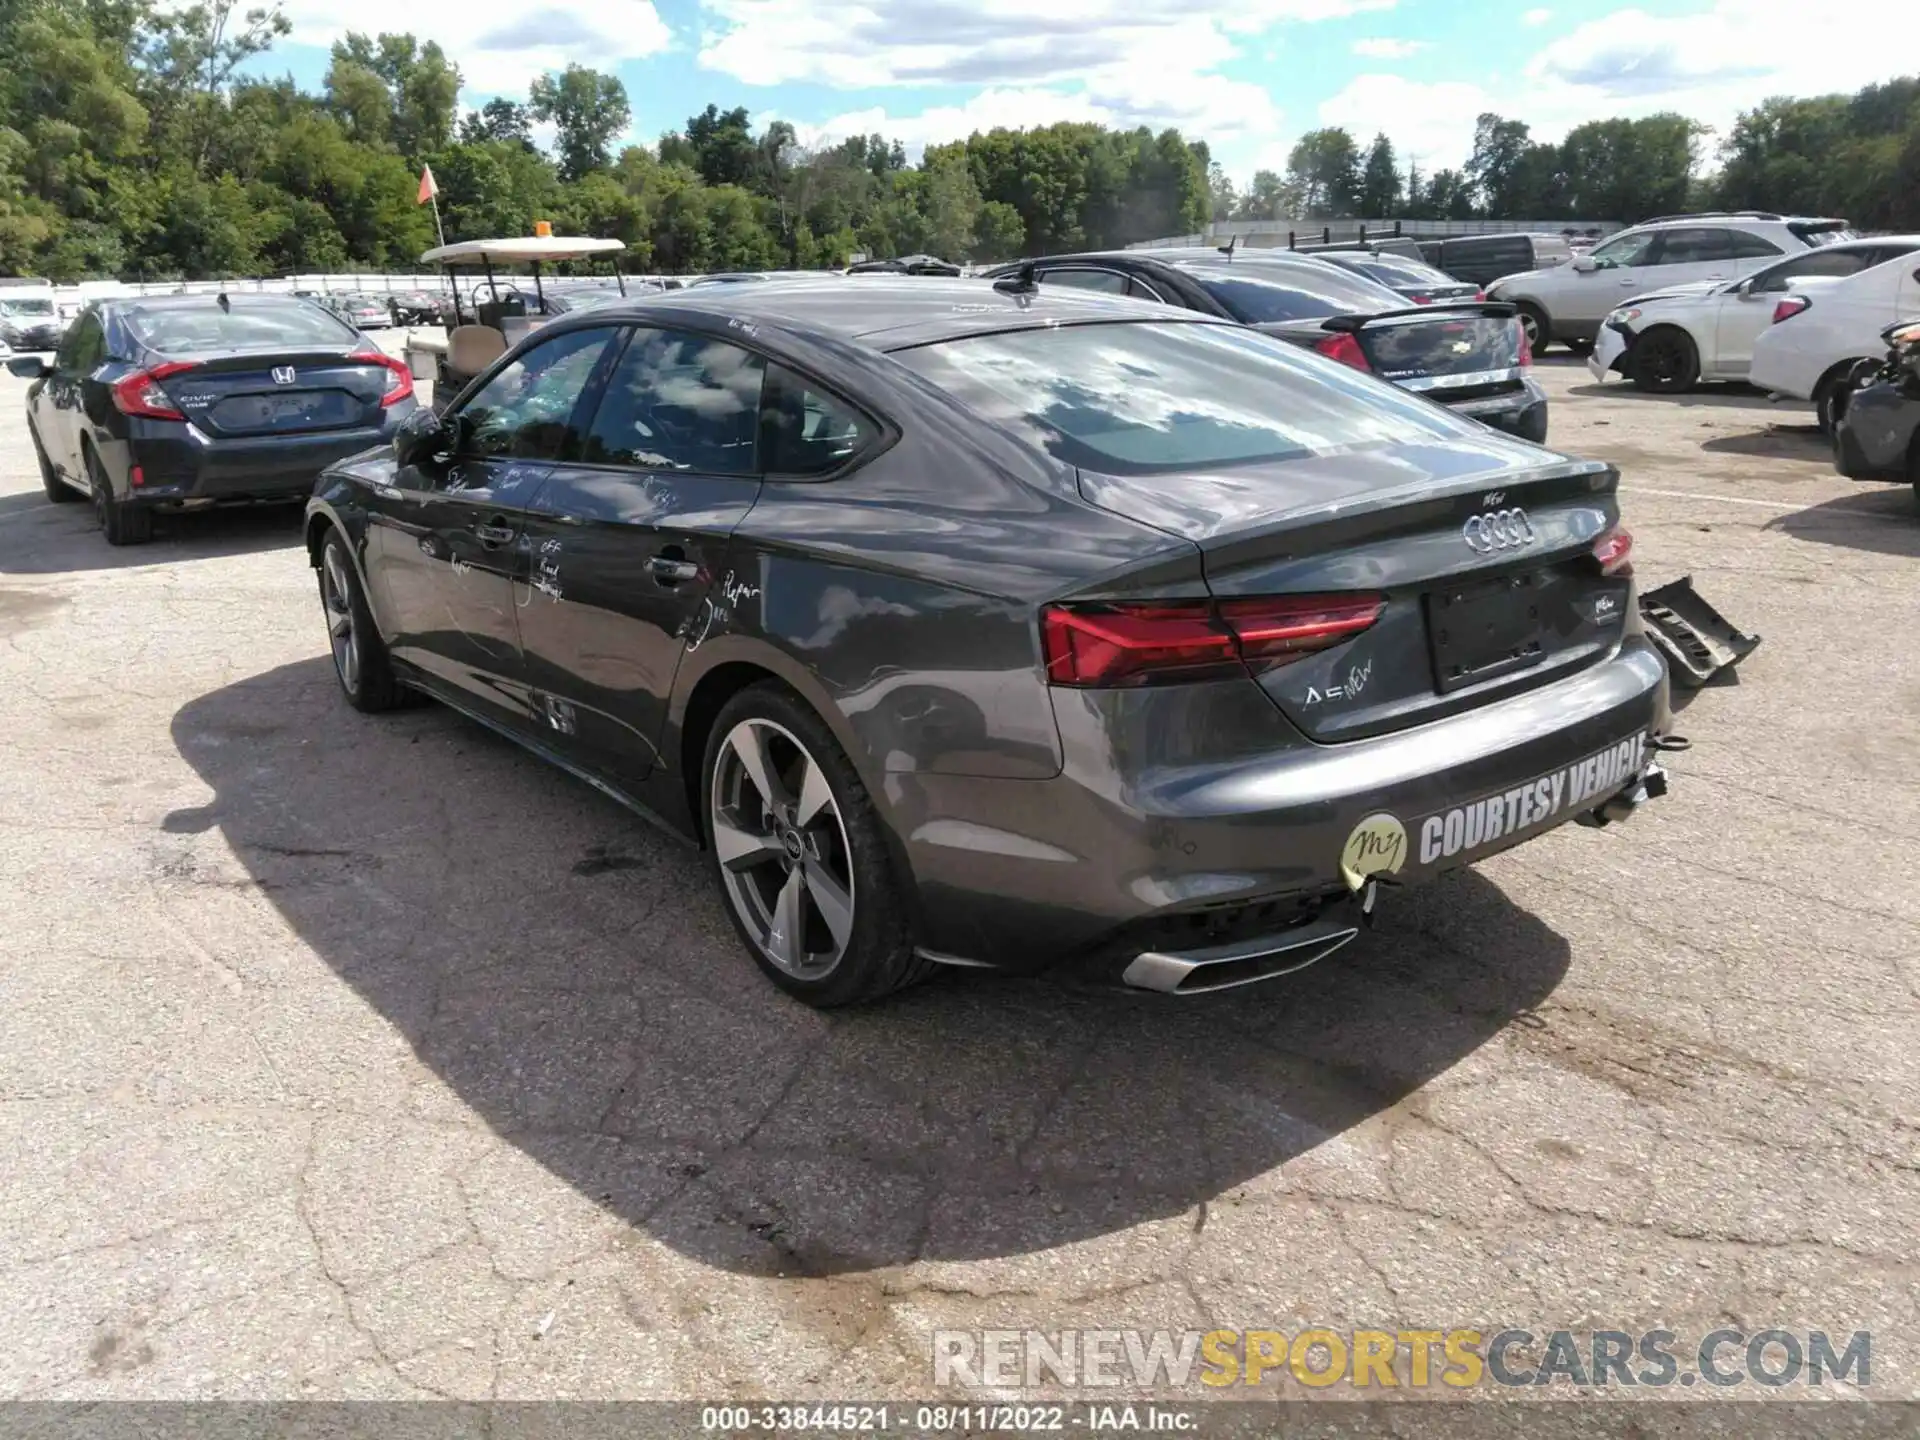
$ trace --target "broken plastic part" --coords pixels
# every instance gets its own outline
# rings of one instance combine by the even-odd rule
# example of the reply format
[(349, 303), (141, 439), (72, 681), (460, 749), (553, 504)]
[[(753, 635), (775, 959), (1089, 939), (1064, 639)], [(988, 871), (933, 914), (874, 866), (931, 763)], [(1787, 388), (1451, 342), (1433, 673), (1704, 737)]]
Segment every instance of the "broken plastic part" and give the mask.
[(1649, 635), (1668, 660), (1671, 679), (1691, 689), (1701, 687), (1716, 674), (1740, 662), (1756, 648), (1761, 638), (1740, 632), (1694, 591), (1690, 575), (1639, 596), (1639, 607)]

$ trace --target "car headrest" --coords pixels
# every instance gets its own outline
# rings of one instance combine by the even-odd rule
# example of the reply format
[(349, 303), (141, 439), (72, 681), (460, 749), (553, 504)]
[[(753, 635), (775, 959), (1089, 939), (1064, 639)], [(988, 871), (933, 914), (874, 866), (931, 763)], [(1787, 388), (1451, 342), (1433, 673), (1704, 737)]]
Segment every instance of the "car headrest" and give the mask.
[(484, 325), (462, 325), (453, 329), (448, 336), (447, 365), (450, 370), (467, 377), (477, 375), (506, 351), (506, 341), (498, 330)]

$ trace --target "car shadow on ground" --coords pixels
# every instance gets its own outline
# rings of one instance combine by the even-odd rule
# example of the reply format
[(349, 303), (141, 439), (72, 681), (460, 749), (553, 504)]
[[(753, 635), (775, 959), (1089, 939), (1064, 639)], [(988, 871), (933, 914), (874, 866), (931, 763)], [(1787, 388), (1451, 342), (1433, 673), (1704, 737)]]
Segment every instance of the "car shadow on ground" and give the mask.
[[(367, 718), (345, 708), (324, 658), (260, 674), (198, 698), (176, 713), (172, 737), (214, 798), (166, 818), (155, 859), (175, 881), (262, 892), (303, 942), (445, 1082), (426, 1099), (397, 1078), (393, 1100), (444, 1118), (448, 1091), (504, 1139), (618, 1218), (698, 1261), (741, 1273), (838, 1274), (906, 1262), (1018, 1255), (1159, 1222), (1204, 1224), (1206, 1202), (1338, 1137), (1442, 1074), (1542, 1003), (1568, 968), (1567, 943), (1475, 873), (1386, 898), (1378, 928), (1317, 969), (1262, 986), (1181, 1001), (975, 972), (952, 972), (872, 1008), (823, 1016), (774, 991), (740, 950), (699, 855), (514, 747), (438, 706)], [(263, 1005), (304, 961), (250, 958), (248, 939), (225, 962), (260, 985)], [(353, 1065), (322, 1035), (310, 1060), (316, 1075)], [(300, 1090), (299, 1056), (281, 1054), (276, 1071)]]
[[(1661, 394), (1643, 391), (1627, 381), (1614, 380), (1607, 383), (1591, 382), (1570, 386), (1568, 395), (1625, 401), (1637, 404), (1676, 406), (1683, 408), (1746, 409), (1771, 410), (1794, 416), (1799, 412), (1785, 410), (1768, 399), (1765, 393), (1743, 383), (1712, 384), (1700, 389), (1678, 394)], [(1811, 409), (1804, 412), (1811, 418)]]
[(302, 506), (294, 504), (156, 515), (154, 537), (148, 544), (119, 547), (109, 546), (100, 530), (92, 508), (82, 496), (70, 504), (54, 504), (37, 491), (0, 498), (0, 574), (51, 574), (118, 569), (287, 548), (302, 543)]
[(1783, 532), (1803, 540), (1865, 551), (1920, 559), (1920, 502), (1913, 485), (1863, 483), (1860, 491), (1768, 520), (1765, 529)]
[(1701, 448), (1706, 452), (1770, 459), (1805, 460), (1830, 463), (1832, 458), (1831, 444), (1813, 423), (1805, 424), (1773, 424), (1762, 430), (1713, 437), (1702, 442)]

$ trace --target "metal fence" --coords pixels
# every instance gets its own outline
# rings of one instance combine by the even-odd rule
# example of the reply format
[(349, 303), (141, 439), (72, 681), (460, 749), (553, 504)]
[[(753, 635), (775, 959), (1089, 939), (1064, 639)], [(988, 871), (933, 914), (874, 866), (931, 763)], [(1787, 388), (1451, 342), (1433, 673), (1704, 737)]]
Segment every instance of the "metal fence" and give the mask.
[(1271, 248), (1297, 244), (1343, 242), (1399, 236), (1426, 239), (1486, 234), (1545, 233), (1597, 239), (1625, 227), (1617, 220), (1447, 220), (1390, 218), (1378, 219), (1345, 219), (1277, 218), (1210, 222), (1202, 231), (1135, 242), (1127, 247), (1137, 249), (1189, 245), (1224, 244), (1237, 237), (1240, 243), (1252, 248)]

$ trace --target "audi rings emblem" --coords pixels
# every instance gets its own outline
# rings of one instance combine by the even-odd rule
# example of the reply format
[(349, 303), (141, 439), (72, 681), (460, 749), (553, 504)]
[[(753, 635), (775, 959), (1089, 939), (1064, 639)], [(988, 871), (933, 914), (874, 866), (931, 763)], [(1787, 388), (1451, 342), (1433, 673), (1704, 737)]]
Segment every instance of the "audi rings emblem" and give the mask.
[(1473, 515), (1463, 526), (1462, 535), (1467, 546), (1479, 555), (1524, 548), (1535, 543), (1538, 537), (1525, 512), (1519, 507)]

